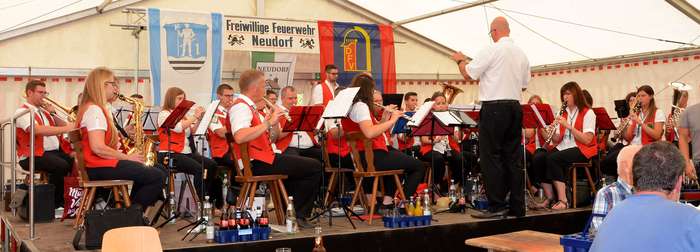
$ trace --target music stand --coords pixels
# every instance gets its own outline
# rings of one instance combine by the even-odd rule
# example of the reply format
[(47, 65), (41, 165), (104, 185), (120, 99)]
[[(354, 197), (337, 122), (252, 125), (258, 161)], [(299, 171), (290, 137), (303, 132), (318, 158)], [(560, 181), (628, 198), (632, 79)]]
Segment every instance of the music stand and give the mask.
[[(434, 137), (437, 136), (452, 135), (454, 132), (454, 128), (443, 124), (433, 113), (429, 113), (419, 122), (417, 122), (418, 126), (413, 130), (413, 136), (426, 136), (430, 137), (431, 145), (431, 151), (434, 144)], [(432, 178), (428, 183), (428, 187), (435, 192), (434, 184)], [(434, 157), (435, 156), (431, 155), (431, 168), (434, 168)], [(439, 190), (437, 193), (439, 194)]]
[[(169, 173), (174, 172), (173, 165), (173, 161), (171, 147), (171, 130), (179, 123), (189, 110), (195, 103), (188, 100), (183, 100), (170, 114), (166, 120), (160, 125), (160, 129), (165, 130), (167, 135), (167, 169)], [(170, 205), (170, 211), (168, 214), (168, 219), (156, 228), (161, 228), (168, 223), (178, 218), (180, 214), (179, 211), (179, 201), (177, 205), (177, 210), (175, 210), (174, 201), (174, 192), (168, 192), (166, 198)], [(167, 187), (171, 188), (174, 182), (167, 178)], [(159, 215), (156, 216), (150, 225), (157, 223)], [(163, 211), (165, 204), (162, 204), (160, 208), (159, 213)]]
[[(596, 116), (596, 128), (595, 132), (597, 133), (602, 130), (608, 130), (611, 132), (616, 129), (616, 127), (609, 116), (605, 108), (601, 107), (596, 108), (591, 108)], [(600, 148), (597, 148), (597, 155), (598, 157), (596, 170), (599, 180), (602, 176), (600, 168), (601, 159), (602, 151)]]
[(148, 107), (144, 110), (142, 118), (142, 122), (143, 130), (145, 131), (149, 131), (153, 132), (157, 131), (159, 127), (157, 123), (158, 115), (160, 112), (160, 108), (158, 107)]
[[(551, 124), (554, 120), (554, 116), (550, 106), (547, 104), (522, 104), (521, 107), (523, 116), (522, 119), (522, 129), (534, 129), (535, 131), (533, 136), (536, 140), (539, 129), (546, 128), (546, 126)], [(530, 196), (527, 184), (527, 173), (526, 144), (524, 136), (521, 140), (522, 144), (521, 144), (523, 152), (523, 177), (524, 179), (523, 190), (526, 195)], [(527, 213), (527, 200), (524, 201), (525, 211)]]

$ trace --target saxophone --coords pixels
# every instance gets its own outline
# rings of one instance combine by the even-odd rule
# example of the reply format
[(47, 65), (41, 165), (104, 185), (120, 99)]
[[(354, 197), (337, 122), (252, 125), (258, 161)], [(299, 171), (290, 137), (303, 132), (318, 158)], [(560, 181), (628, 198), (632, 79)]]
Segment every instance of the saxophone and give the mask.
[[(615, 132), (611, 140), (614, 142), (619, 140), (622, 139), (630, 124), (630, 122), (629, 118), (622, 118), (621, 121), (620, 125), (616, 131)], [(631, 112), (632, 113), (638, 114), (641, 110), (641, 103), (637, 101), (635, 101), (635, 103)]]
[(545, 132), (544, 137), (545, 141), (545, 145), (551, 143), (556, 132), (559, 128), (560, 122), (559, 124), (558, 118), (562, 116), (567, 106), (567, 104), (566, 100), (564, 100), (561, 108), (558, 114), (552, 124), (551, 124), (545, 128)]
[(126, 150), (127, 154), (132, 154), (138, 151), (144, 155), (144, 165), (147, 167), (152, 167), (155, 165), (157, 156), (155, 150), (155, 144), (153, 140), (144, 136), (144, 133), (142, 121), (142, 116), (144, 109), (144, 105), (141, 101), (119, 94), (118, 94), (117, 98), (133, 106), (132, 122), (134, 126), (134, 135), (132, 143), (128, 143), (128, 139), (124, 140), (122, 144)]

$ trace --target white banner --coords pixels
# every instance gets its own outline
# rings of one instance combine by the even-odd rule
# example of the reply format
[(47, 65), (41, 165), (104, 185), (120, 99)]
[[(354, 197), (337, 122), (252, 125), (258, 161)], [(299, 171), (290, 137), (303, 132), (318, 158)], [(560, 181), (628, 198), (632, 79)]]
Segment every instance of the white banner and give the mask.
[(319, 43), (318, 26), (316, 22), (264, 19), (237, 17), (225, 17), (224, 24), (225, 31), (224, 36), (226, 40), (225, 50), (259, 51), (276, 52), (303, 53), (319, 54)]
[(149, 24), (150, 64), (154, 105), (158, 105), (169, 87), (179, 87), (185, 91), (187, 99), (194, 101), (200, 105), (208, 104), (211, 100), (214, 92), (221, 79), (222, 49), (222, 15), (218, 13), (196, 13), (173, 11), (162, 11), (158, 9), (148, 9)]
[(256, 69), (261, 71), (265, 73), (266, 81), (266, 85), (268, 89), (278, 90), (286, 86), (291, 86), (293, 82), (292, 62), (258, 62), (256, 68)]

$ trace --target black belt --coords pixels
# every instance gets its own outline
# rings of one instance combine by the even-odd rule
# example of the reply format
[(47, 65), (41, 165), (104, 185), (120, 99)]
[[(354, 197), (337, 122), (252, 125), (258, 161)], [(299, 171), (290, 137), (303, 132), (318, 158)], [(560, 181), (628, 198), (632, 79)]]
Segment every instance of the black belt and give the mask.
[(519, 103), (519, 101), (517, 100), (493, 100), (491, 101), (481, 101), (482, 105), (502, 104), (506, 104)]

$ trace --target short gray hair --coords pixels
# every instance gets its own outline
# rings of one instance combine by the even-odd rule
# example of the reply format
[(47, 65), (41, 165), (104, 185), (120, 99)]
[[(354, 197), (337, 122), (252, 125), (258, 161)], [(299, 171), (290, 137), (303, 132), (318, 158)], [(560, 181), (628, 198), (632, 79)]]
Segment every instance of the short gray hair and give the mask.
[(677, 181), (678, 177), (682, 175), (685, 164), (685, 160), (676, 146), (664, 141), (657, 141), (643, 147), (635, 156), (633, 162), (633, 180), (636, 191), (650, 191), (669, 192), (673, 190)]
[(283, 98), (288, 96), (285, 94), (289, 91), (293, 92), (296, 91), (294, 87), (292, 86), (286, 86), (280, 90), (280, 94)]

